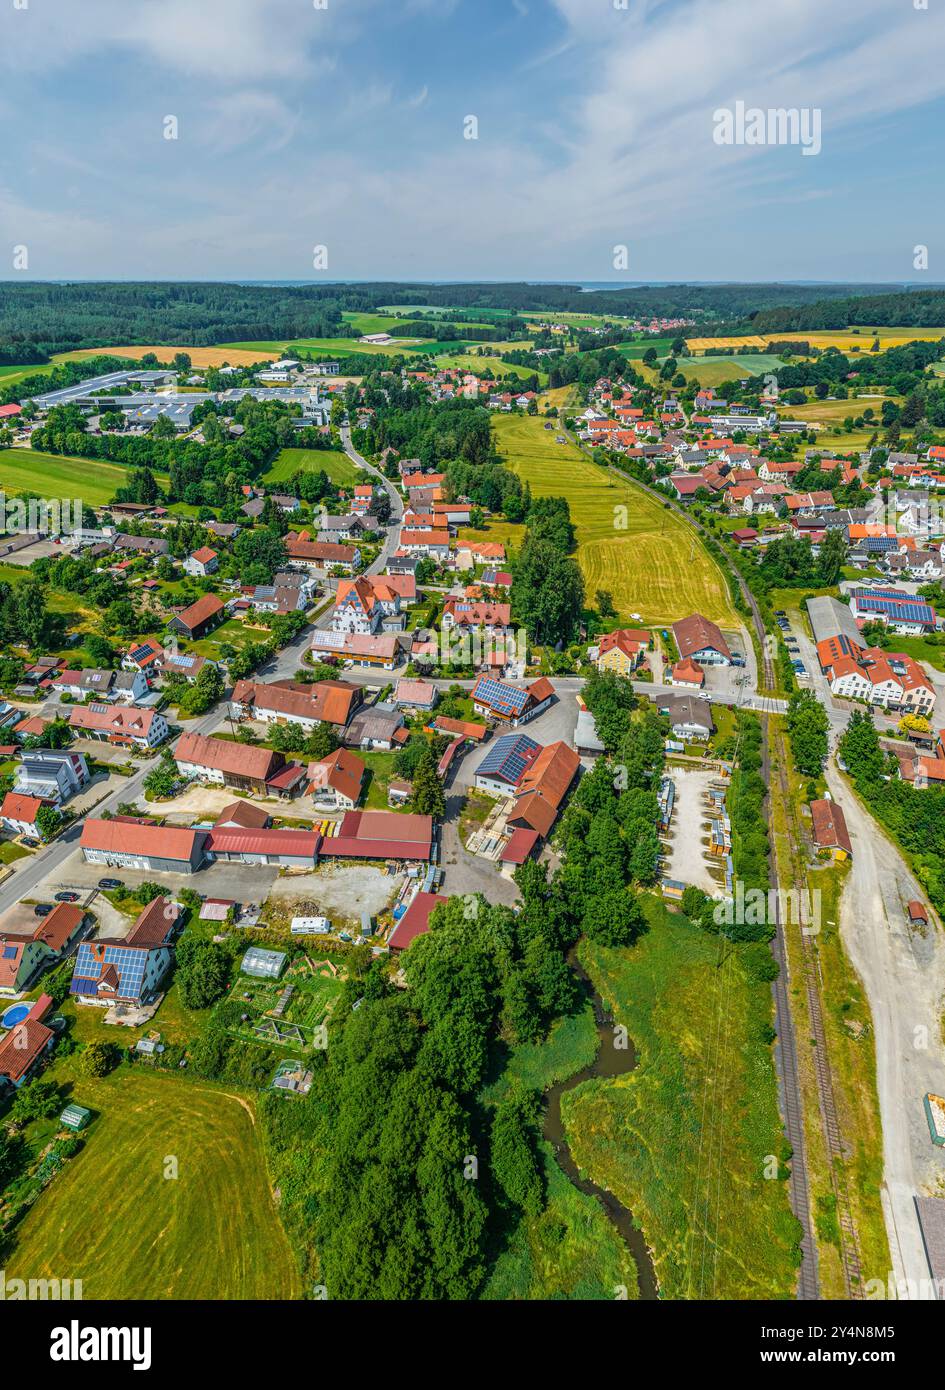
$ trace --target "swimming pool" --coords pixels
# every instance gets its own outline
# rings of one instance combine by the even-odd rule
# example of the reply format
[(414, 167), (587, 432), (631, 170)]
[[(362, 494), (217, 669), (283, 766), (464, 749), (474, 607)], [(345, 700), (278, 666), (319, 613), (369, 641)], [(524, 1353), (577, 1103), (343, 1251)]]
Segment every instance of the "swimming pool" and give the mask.
[(4, 1013), (0, 1019), (0, 1027), (8, 1029), (13, 1027), (27, 1017), (30, 1011), (31, 1005), (26, 1003), (21, 1003), (10, 1006)]

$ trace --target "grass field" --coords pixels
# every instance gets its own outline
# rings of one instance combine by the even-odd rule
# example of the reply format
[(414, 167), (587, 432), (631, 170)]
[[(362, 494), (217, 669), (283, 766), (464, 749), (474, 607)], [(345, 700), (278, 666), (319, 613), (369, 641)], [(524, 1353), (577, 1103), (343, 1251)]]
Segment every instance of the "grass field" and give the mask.
[[(127, 483), (130, 473), (124, 466), (104, 461), (48, 454), (37, 450), (14, 448), (0, 450), (0, 486), (10, 495), (28, 490), (42, 497), (71, 499), (79, 498), (90, 506), (100, 506), (112, 500), (118, 487)], [(162, 485), (167, 483), (166, 475), (156, 475)]]
[[(879, 425), (884, 397), (878, 393), (866, 396), (852, 397), (846, 400), (811, 400), (801, 406), (784, 406), (784, 412), (788, 418), (806, 421), (821, 427), (817, 432), (817, 447), (826, 445), (841, 453), (855, 452), (865, 447)], [(877, 424), (848, 432), (842, 428), (845, 419), (860, 417), (866, 408), (872, 408)]]
[[(487, 1300), (613, 1299), (616, 1286), (627, 1286), (632, 1298), (637, 1282), (633, 1259), (598, 1202), (575, 1188), (555, 1161), (550, 1145), (543, 1139), (539, 1146), (545, 1181), (546, 1204), (540, 1215), (522, 1218), (508, 1235), (508, 1240), (496, 1259), (480, 1297)], [(506, 1058), (500, 1074), (483, 1089), (480, 1100), (490, 1108), (513, 1087), (542, 1091), (588, 1066), (597, 1054), (598, 1038), (590, 1005), (585, 1005), (577, 1014), (557, 1020), (543, 1043), (517, 1045)]]
[(582, 943), (580, 957), (618, 1022), (625, 1024), (638, 1052), (638, 1067), (623, 1078), (590, 1081), (563, 1096), (563, 1113), (574, 1158), (596, 1183), (613, 1191), (638, 1219), (651, 1248), (663, 1298), (792, 1298), (796, 1274), (795, 1244), (801, 1231), (790, 1210), (786, 1183), (765, 1169), (770, 1157), (784, 1152), (772, 1051), (765, 1035), (772, 1013), (770, 986), (749, 976), (745, 962), (746, 950), (704, 932), (651, 898), (645, 904), (650, 929), (632, 948), (608, 948)]
[(546, 431), (540, 417), (505, 415), (494, 420), (498, 448), (535, 495), (566, 496), (577, 530), (578, 556), (591, 604), (597, 589), (609, 590), (622, 617), (638, 611), (646, 623), (668, 623), (697, 611), (725, 626), (738, 628), (726, 581), (686, 523), (641, 490), (588, 461), (576, 446), (555, 444), (556, 431)]
[(346, 487), (351, 486), (362, 480), (363, 475), (342, 450), (310, 450), (298, 448), (287, 448), (282, 450), (271, 466), (262, 477), (263, 482), (270, 484), (286, 481), (299, 471), (324, 471), (335, 485)]
[[(300, 1297), (300, 1285), (293, 1258), (272, 1199), (252, 1101), (189, 1080), (123, 1067), (105, 1079), (77, 1081), (73, 1099), (98, 1113), (82, 1152), (68, 1164), (24, 1220), (6, 1264), (7, 1277), (82, 1279), (85, 1300), (135, 1297), (149, 1299), (247, 1300)], [(168, 1157), (176, 1160), (177, 1178), (164, 1177)], [(107, 1220), (101, 1207), (107, 1194)]]
[(679, 359), (679, 370), (689, 379), (694, 379), (702, 387), (715, 387), (725, 381), (737, 380), (742, 377), (776, 373), (783, 365), (779, 356), (763, 353), (745, 353), (732, 355), (709, 355)]

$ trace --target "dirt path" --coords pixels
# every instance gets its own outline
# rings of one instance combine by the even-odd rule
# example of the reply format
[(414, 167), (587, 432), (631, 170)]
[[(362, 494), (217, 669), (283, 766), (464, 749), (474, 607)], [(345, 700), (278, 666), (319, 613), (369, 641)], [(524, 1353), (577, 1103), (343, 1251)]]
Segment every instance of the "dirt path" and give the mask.
[[(945, 1195), (945, 1157), (931, 1143), (923, 1108), (924, 1094), (945, 1090), (945, 1051), (941, 1033), (945, 976), (945, 939), (940, 928), (931, 923), (922, 936), (908, 926), (905, 903), (924, 896), (896, 848), (885, 836), (832, 765), (826, 775), (831, 794), (842, 806), (853, 845), (853, 873), (849, 876), (841, 903), (841, 934), (849, 957), (862, 978), (870, 1004), (875, 1034), (878, 1093), (882, 1120), (884, 1153), (884, 1208), (895, 1277), (917, 1284), (929, 1281), (929, 1270), (913, 1199), (917, 1195)], [(868, 1271), (866, 1277), (883, 1277), (880, 1271)]]

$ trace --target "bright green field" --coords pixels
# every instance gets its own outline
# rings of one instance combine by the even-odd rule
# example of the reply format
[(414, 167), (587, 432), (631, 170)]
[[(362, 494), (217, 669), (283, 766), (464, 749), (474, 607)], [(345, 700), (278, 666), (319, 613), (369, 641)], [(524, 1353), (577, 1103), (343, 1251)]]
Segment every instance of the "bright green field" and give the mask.
[(769, 373), (776, 374), (784, 365), (780, 358), (771, 354), (747, 354), (711, 355), (678, 359), (678, 368), (688, 379), (697, 381), (701, 387), (714, 387), (725, 381), (737, 380), (741, 377)]
[(793, 1297), (799, 1225), (790, 1211), (786, 1181), (766, 1173), (768, 1155), (782, 1156), (784, 1148), (771, 1046), (763, 1035), (773, 1015), (770, 986), (749, 976), (744, 954), (754, 948), (734, 946), (695, 927), (651, 898), (646, 902), (649, 930), (633, 948), (605, 948), (583, 941), (579, 956), (619, 1023), (625, 1024), (639, 1056), (635, 1071), (614, 1080), (592, 1080), (564, 1095), (562, 1110), (575, 1160), (597, 1184), (611, 1190), (634, 1214), (652, 1251), (663, 1299), (781, 1299)]
[[(37, 450), (15, 448), (0, 450), (0, 485), (9, 495), (28, 490), (42, 496), (72, 499), (78, 497), (91, 506), (100, 506), (112, 500), (117, 488), (127, 483), (130, 473), (124, 466), (104, 461), (48, 454)], [(162, 485), (168, 480), (162, 475), (156, 475)]]
[(498, 447), (535, 495), (566, 496), (577, 528), (578, 557), (591, 603), (597, 589), (609, 590), (622, 617), (638, 611), (644, 622), (665, 624), (697, 611), (728, 628), (739, 628), (724, 576), (700, 545), (692, 528), (646, 493), (586, 459), (577, 446), (555, 444), (557, 431), (546, 431), (541, 418), (524, 415), (499, 415), (493, 421)]
[[(298, 1298), (301, 1290), (295, 1264), (272, 1198), (252, 1101), (189, 1080), (122, 1067), (104, 1080), (79, 1079), (73, 1099), (99, 1113), (78, 1156), (67, 1164), (23, 1221), (6, 1264), (7, 1278), (82, 1278), (85, 1300), (120, 1298), (198, 1300)], [(168, 1156), (177, 1160), (177, 1178), (164, 1178)]]
[(270, 484), (286, 481), (299, 471), (314, 471), (323, 470), (333, 483), (340, 486), (352, 486), (363, 479), (363, 475), (342, 450), (310, 450), (298, 448), (287, 448), (282, 450), (274, 462), (262, 477), (263, 482)]

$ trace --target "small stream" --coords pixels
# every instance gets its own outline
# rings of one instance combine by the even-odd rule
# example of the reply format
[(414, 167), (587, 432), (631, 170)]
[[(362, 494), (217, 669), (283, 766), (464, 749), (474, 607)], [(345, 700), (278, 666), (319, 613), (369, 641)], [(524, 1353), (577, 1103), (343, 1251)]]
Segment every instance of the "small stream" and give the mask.
[(571, 1153), (561, 1116), (561, 1099), (564, 1094), (589, 1079), (608, 1079), (631, 1072), (637, 1064), (636, 1054), (631, 1041), (624, 1050), (614, 1047), (613, 1023), (600, 996), (576, 956), (571, 954), (568, 961), (580, 979), (593, 1005), (599, 1045), (594, 1061), (579, 1072), (545, 1091), (546, 1109), (542, 1133), (552, 1147), (558, 1164), (574, 1186), (583, 1193), (597, 1199), (629, 1249), (637, 1269), (640, 1298), (644, 1300), (658, 1299), (658, 1286), (651, 1258), (642, 1233), (634, 1224), (632, 1214), (612, 1193), (581, 1176)]

